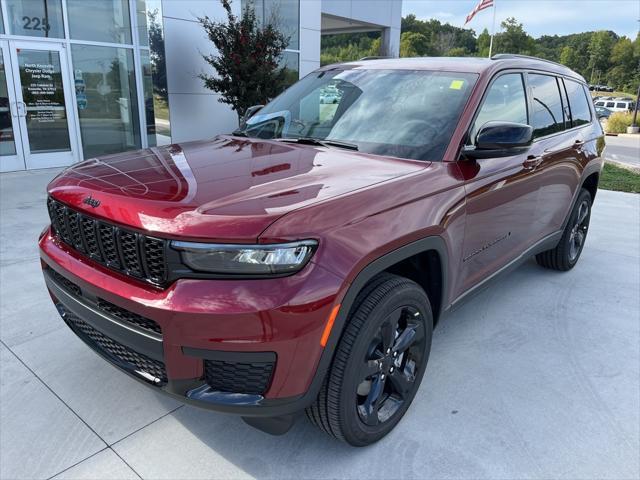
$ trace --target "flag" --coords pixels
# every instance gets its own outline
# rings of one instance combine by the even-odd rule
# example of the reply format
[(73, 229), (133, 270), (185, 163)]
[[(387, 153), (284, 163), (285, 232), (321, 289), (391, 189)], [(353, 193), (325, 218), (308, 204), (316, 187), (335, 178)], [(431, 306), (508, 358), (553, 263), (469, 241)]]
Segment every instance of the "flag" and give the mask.
[(493, 7), (493, 0), (479, 0), (479, 2), (466, 18), (465, 25), (472, 20), (475, 15), (480, 11), (489, 8)]

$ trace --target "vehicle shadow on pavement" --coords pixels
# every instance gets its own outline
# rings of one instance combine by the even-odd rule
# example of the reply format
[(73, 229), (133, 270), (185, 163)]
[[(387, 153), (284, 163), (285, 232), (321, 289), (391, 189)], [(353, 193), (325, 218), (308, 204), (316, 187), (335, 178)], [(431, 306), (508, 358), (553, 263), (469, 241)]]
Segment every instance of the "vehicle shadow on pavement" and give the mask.
[[(421, 387), (407, 415), (387, 437), (367, 448), (354, 448), (326, 436), (302, 417), (287, 435), (275, 437), (248, 427), (241, 419), (185, 406), (113, 446), (144, 478), (245, 478), (386, 478), (467, 477), (549, 478), (564, 472), (574, 478), (631, 477), (638, 472), (637, 458), (638, 434), (632, 426), (638, 424), (638, 354), (624, 338), (640, 338), (633, 312), (639, 311), (634, 291), (639, 282), (632, 263), (602, 255), (598, 250), (586, 248), (582, 261), (573, 271), (563, 274), (542, 269), (531, 259), (445, 318), (435, 331), (430, 361)], [(594, 284), (592, 275), (606, 268), (612, 275), (606, 286)], [(603, 336), (601, 322), (606, 318), (612, 332)], [(602, 302), (603, 291), (609, 302)]]

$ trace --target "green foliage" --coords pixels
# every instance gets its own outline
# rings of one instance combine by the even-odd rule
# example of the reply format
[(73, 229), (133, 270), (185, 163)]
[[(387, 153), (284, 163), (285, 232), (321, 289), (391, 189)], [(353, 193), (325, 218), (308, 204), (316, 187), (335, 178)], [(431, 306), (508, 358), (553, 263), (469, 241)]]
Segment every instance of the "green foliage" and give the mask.
[[(607, 84), (618, 90), (636, 92), (640, 82), (640, 34), (633, 40), (610, 31), (595, 31), (564, 35), (544, 35), (535, 39), (529, 35), (515, 18), (507, 18), (501, 25), (501, 29), (494, 36), (493, 53), (509, 53), (531, 55), (562, 63), (579, 73), (591, 83)], [(421, 20), (412, 14), (402, 17), (400, 48), (400, 57), (431, 56), (471, 56), (488, 57), (491, 34), (485, 28), (477, 37), (474, 30), (456, 27), (435, 19)], [(322, 37), (321, 64), (325, 64), (358, 59), (366, 56), (379, 55), (379, 40), (377, 33), (362, 34), (345, 34)]]
[(631, 126), (633, 116), (632, 112), (615, 112), (609, 117), (605, 127), (608, 134), (609, 133), (626, 133), (627, 127)]
[(494, 38), (494, 44), (495, 48), (493, 53), (506, 53), (530, 55), (535, 55), (536, 51), (536, 47), (534, 39), (525, 32), (522, 23), (518, 23), (515, 18), (510, 17), (501, 23), (501, 26), (504, 31), (496, 34)]
[(232, 13), (230, 0), (220, 0), (227, 14), (227, 22), (212, 21), (208, 16), (198, 19), (218, 53), (203, 55), (204, 60), (216, 71), (213, 75), (199, 74), (206, 87), (220, 94), (220, 102), (229, 104), (236, 112), (240, 118), (250, 106), (266, 103), (281, 92), (287, 80), (287, 68), (280, 66), (282, 54), (288, 45), (289, 39), (276, 29), (271, 21), (261, 26), (251, 5), (247, 5), (239, 19)]

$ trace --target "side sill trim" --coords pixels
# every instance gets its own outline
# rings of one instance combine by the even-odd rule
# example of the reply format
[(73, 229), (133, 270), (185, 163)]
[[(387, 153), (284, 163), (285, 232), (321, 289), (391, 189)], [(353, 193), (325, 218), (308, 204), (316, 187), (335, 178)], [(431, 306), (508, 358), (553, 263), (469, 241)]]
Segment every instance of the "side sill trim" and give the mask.
[(522, 253), (500, 269), (496, 271), (480, 282), (458, 296), (446, 310), (453, 310), (469, 297), (483, 290), (490, 283), (498, 277), (510, 272), (520, 265), (524, 261), (533, 256), (556, 246), (562, 235), (563, 231), (558, 231), (545, 237)]

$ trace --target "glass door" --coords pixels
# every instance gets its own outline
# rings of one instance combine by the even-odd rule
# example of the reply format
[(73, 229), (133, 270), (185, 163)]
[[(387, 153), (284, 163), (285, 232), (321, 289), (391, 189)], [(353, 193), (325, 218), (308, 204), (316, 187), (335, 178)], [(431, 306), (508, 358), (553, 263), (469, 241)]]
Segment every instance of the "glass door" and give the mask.
[(14, 95), (13, 80), (11, 65), (7, 42), (0, 42), (0, 172), (20, 170), (25, 168), (24, 159), (22, 153), (22, 146), (19, 134), (18, 125), (18, 105)]
[(48, 42), (10, 41), (9, 44), (15, 91), (17, 122), (19, 126), (24, 161), (27, 169), (44, 168), (70, 165), (77, 160), (76, 134), (72, 111), (73, 102), (70, 87), (71, 83), (68, 74), (66, 51), (63, 45)]

